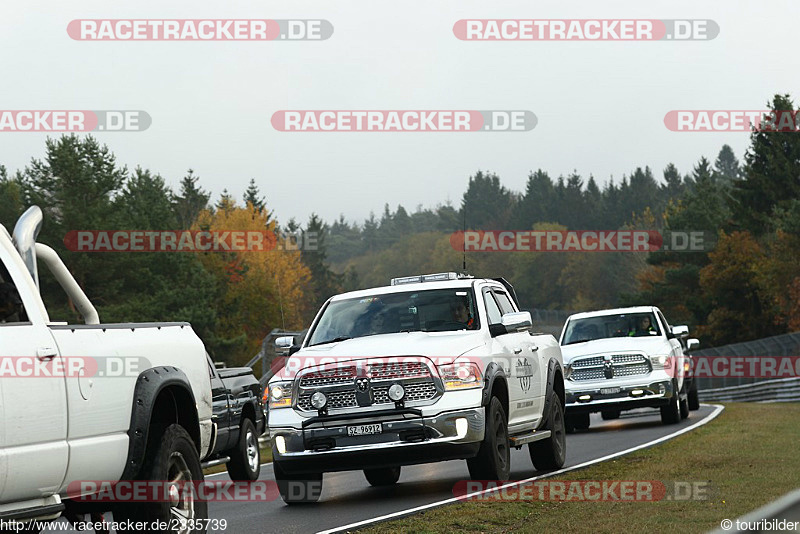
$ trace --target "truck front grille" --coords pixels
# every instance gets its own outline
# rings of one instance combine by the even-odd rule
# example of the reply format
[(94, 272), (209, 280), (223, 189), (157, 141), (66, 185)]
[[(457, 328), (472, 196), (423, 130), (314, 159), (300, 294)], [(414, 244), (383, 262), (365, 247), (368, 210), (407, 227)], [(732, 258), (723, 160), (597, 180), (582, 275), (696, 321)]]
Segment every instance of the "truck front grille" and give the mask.
[[(372, 406), (384, 408), (395, 405), (388, 396), (389, 387), (395, 383), (400, 383), (406, 390), (404, 401), (407, 405), (426, 405), (435, 402), (443, 392), (429, 365), (422, 361), (414, 361), (400, 362), (388, 360), (384, 362), (355, 362), (351, 365), (328, 370), (316, 370), (300, 371), (298, 378), (298, 395), (295, 407), (300, 411), (315, 412), (310, 401), (312, 394), (317, 391), (323, 392), (328, 399), (327, 410), (367, 409)], [(364, 378), (369, 379), (369, 387), (372, 393), (372, 403), (368, 406), (359, 406), (356, 393), (356, 382)]]
[(574, 360), (571, 364), (572, 369), (571, 380), (577, 381), (600, 380), (634, 376), (645, 375), (652, 371), (649, 359), (643, 354), (631, 353), (627, 354), (618, 354), (594, 356)]

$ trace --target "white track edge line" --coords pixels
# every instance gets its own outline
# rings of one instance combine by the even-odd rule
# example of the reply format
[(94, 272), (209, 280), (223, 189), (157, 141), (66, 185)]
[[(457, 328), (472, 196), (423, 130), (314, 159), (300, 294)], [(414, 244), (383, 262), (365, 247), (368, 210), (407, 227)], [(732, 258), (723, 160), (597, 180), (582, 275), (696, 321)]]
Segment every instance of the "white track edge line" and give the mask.
[(470, 498), (487, 493), (493, 493), (508, 488), (579, 469), (640, 450), (674, 438), (706, 424), (714, 419), (724, 410), (724, 406), (717, 404), (710, 404), (714, 411), (698, 422), (667, 435), (640, 445), (559, 470), (542, 475), (509, 483), (505, 485), (473, 493), (460, 497), (455, 497), (403, 510), (318, 532), (317, 534), (331, 534), (363, 527), (368, 525), (415, 514), (428, 509), (435, 508), (456, 502), (462, 502)]

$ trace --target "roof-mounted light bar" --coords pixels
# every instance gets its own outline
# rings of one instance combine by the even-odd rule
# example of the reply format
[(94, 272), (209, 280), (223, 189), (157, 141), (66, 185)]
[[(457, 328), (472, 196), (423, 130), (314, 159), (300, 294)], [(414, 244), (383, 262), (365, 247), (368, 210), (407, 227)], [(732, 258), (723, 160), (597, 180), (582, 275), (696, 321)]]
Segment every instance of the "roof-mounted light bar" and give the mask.
[(428, 282), (456, 280), (462, 278), (469, 278), (465, 275), (460, 275), (455, 272), (446, 272), (442, 273), (438, 273), (395, 278), (391, 279), (391, 286)]

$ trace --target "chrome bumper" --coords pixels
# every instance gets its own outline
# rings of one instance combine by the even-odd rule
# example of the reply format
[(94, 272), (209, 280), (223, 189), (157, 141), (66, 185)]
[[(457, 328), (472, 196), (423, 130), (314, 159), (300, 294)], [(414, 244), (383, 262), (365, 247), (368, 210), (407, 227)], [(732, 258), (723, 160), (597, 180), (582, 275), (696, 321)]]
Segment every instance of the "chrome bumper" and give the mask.
[(672, 380), (661, 380), (639, 384), (627, 382), (620, 385), (594, 383), (585, 385), (573, 383), (569, 384), (566, 393), (566, 406), (567, 410), (599, 406), (618, 405), (623, 408), (628, 405), (632, 408), (638, 405), (646, 406), (664, 404), (675, 394)]
[[(484, 437), (485, 427), (485, 415), (483, 407), (446, 412), (424, 418), (418, 410), (404, 410), (400, 414), (390, 410), (368, 414), (350, 414), (333, 418), (307, 421), (303, 428), (269, 428), (274, 461), (281, 463), (282, 467), (289, 472), (310, 471), (334, 471), (370, 468), (386, 465), (407, 465), (474, 456)], [(382, 434), (355, 436), (348, 436), (348, 426), (375, 424), (380, 423), (382, 427)]]

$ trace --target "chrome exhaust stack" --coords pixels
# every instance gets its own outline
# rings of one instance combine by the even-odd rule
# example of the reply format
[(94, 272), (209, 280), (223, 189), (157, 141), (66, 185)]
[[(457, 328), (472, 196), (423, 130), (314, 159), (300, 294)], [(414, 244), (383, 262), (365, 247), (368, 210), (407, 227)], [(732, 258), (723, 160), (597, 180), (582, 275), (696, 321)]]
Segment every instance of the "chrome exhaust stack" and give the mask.
[(31, 206), (21, 215), (16, 224), (13, 233), (13, 242), (25, 265), (32, 277), (35, 283), (37, 288), (39, 288), (39, 284), (36, 253), (35, 248), (37, 238), (42, 226), (43, 218), (43, 214), (41, 210), (38, 206)]
[(69, 298), (73, 302), (83, 318), (85, 324), (99, 324), (99, 317), (95, 308), (58, 255), (53, 249), (45, 245), (35, 242), (42, 227), (43, 214), (39, 206), (32, 206), (26, 210), (16, 223), (13, 234), (13, 242), (25, 265), (32, 277), (38, 290), (40, 286), (38, 276), (37, 259), (41, 260), (49, 269)]

